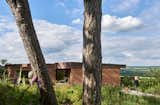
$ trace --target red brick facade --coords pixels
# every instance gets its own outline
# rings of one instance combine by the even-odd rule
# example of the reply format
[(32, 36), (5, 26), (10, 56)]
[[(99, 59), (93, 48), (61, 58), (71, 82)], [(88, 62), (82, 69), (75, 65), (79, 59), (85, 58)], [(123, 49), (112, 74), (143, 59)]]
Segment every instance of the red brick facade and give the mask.
[[(64, 62), (62, 63), (57, 63), (51, 64), (47, 64), (48, 70), (51, 80), (56, 81), (57, 77), (57, 74), (56, 74), (58, 70), (60, 70), (67, 71), (68, 75), (68, 83), (71, 84), (82, 84), (83, 78), (83, 76), (82, 63), (72, 62)], [(103, 84), (107, 85), (105, 84), (113, 85), (115, 86), (120, 85), (120, 68), (125, 68), (125, 65), (108, 64), (103, 64), (102, 67), (102, 84)], [(13, 80), (15, 80), (17, 76), (20, 69), (24, 72), (26, 71), (30, 71), (31, 70), (31, 66), (28, 64), (9, 64), (5, 66), (7, 67), (6, 68), (8, 72), (8, 76)]]

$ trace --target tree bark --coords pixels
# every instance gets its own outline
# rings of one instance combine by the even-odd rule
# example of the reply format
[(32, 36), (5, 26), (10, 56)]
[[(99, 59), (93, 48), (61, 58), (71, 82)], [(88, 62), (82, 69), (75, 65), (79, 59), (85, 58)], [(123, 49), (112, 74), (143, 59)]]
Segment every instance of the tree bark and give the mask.
[(83, 75), (83, 105), (101, 105), (101, 89), (102, 71), (101, 62), (102, 64), (101, 46), (101, 18), (102, 14), (101, 5), (102, 0), (84, 0), (84, 16), (83, 35)]
[(41, 85), (39, 89), (40, 90), (41, 100), (40, 100), (42, 105), (57, 105), (57, 102), (54, 89), (53, 88), (51, 80), (48, 74), (48, 72), (44, 58), (40, 47), (36, 33), (33, 25), (32, 18), (29, 6), (28, 0), (6, 0), (11, 9), (16, 21), (19, 31), (21, 37), (23, 41), (24, 47), (28, 56), (29, 60), (31, 64), (32, 69), (37, 75), (41, 82)]

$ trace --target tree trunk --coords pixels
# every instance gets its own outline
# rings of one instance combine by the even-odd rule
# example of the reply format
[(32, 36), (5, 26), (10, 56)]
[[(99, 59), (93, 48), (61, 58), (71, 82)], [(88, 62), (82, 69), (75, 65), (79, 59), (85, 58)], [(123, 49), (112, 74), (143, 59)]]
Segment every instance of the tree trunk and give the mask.
[(102, 70), (101, 65), (102, 61), (101, 50), (101, 18), (102, 14), (101, 5), (102, 0), (84, 0), (84, 16), (83, 35), (83, 69), (84, 73), (83, 84), (83, 105), (101, 105), (101, 90)]
[(31, 64), (32, 70), (36, 73), (38, 77), (41, 81), (41, 85), (39, 89), (40, 90), (41, 100), (41, 104), (44, 105), (57, 105), (57, 102), (54, 89), (53, 88), (52, 83), (48, 74), (48, 72), (43, 55), (40, 47), (36, 33), (34, 28), (30, 11), (28, 0), (6, 0), (9, 5), (16, 20), (17, 26), (18, 26), (20, 35), (23, 41), (24, 47), (28, 56), (29, 60)]

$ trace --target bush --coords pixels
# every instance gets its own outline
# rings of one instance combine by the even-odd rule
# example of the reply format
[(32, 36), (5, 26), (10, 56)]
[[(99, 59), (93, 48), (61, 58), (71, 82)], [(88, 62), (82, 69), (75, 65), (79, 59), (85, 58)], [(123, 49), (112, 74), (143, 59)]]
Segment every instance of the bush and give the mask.
[[(27, 85), (23, 85), (15, 86), (9, 83), (4, 83), (0, 82), (0, 105), (40, 105), (39, 100), (39, 93), (37, 87), (37, 86), (30, 87)], [(137, 96), (127, 95), (121, 92), (121, 88), (120, 87), (104, 86), (102, 88), (102, 105), (160, 105), (160, 100), (158, 97), (157, 99), (153, 97), (150, 98), (146, 97), (141, 97)], [(82, 105), (82, 86), (77, 85), (73, 86), (67, 85), (62, 84), (64, 85), (57, 85), (55, 86), (55, 90), (59, 105)]]
[(105, 86), (103, 86), (102, 89), (102, 105), (119, 105), (119, 97), (120, 93), (119, 95), (121, 88), (119, 87)]
[(5, 83), (0, 83), (0, 105), (31, 105), (29, 104), (35, 105), (39, 105), (38, 98), (39, 100), (39, 94), (38, 94), (36, 86), (28, 88), (30, 87), (28, 86), (23, 86), (21, 85), (17, 87), (12, 85), (12, 84), (7, 83), (3, 84)]
[(132, 77), (126, 76), (122, 77), (121, 78), (121, 85), (127, 87), (132, 87), (133, 85), (133, 81)]
[(158, 85), (156, 85), (145, 90), (146, 93), (157, 94), (155, 95), (160, 95), (160, 84)]
[(140, 87), (138, 87), (142, 90), (140, 91), (147, 92), (154, 94), (160, 94), (160, 70), (151, 70), (149, 74), (150, 77), (145, 77), (141, 78), (140, 85)]
[(59, 85), (55, 87), (56, 93), (56, 94), (58, 101), (59, 105), (68, 104), (77, 105), (81, 105), (82, 99), (82, 90), (81, 86), (76, 85), (78, 86), (61, 85)]

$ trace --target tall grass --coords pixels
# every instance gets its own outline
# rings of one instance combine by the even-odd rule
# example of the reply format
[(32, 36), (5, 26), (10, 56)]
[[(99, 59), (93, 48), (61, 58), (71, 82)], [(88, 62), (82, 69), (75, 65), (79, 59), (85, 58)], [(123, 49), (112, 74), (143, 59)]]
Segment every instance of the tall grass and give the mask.
[(26, 85), (25, 86), (21, 85), (17, 86), (7, 83), (2, 83), (1, 81), (0, 86), (0, 105), (39, 105), (39, 94), (37, 89), (36, 86), (32, 87), (30, 87)]
[[(21, 85), (15, 86), (9, 83), (0, 82), (0, 105), (39, 105), (39, 92), (36, 85), (35, 84), (32, 88), (28, 85)], [(104, 86), (102, 88), (102, 105), (160, 105), (160, 100), (159, 98), (149, 97), (141, 97), (137, 96), (127, 95), (119, 91), (122, 89), (120, 87)], [(56, 95), (58, 100), (58, 104), (61, 105), (82, 105), (82, 86), (78, 85), (73, 86), (67, 85), (56, 85), (55, 87)]]

